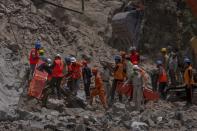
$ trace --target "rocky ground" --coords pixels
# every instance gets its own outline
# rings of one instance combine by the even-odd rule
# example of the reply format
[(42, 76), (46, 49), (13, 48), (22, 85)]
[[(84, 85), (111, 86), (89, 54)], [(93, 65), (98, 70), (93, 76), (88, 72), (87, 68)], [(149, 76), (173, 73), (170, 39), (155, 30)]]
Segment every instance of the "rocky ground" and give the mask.
[[(115, 10), (121, 7), (122, 3), (120, 0), (85, 0), (85, 10), (84, 14), (79, 14), (61, 9), (47, 4), (40, 3), (39, 0), (1, 0), (0, 3), (0, 89), (0, 131), (60, 131), (70, 130), (83, 131), (88, 130), (92, 131), (96, 130), (113, 131), (164, 130), (195, 130), (197, 123), (197, 116), (196, 112), (197, 108), (195, 105), (190, 108), (184, 108), (184, 102), (176, 102), (172, 103), (163, 101), (153, 102), (148, 102), (145, 106), (145, 110), (141, 112), (133, 111), (133, 103), (127, 103), (125, 98), (125, 103), (116, 103), (107, 111), (103, 110), (97, 101), (92, 107), (85, 102), (83, 92), (79, 92), (79, 98), (73, 98), (74, 104), (69, 103), (68, 99), (58, 100), (51, 97), (48, 108), (42, 108), (39, 101), (33, 99), (29, 99), (24, 92), (27, 88), (28, 56), (29, 52), (37, 38), (40, 37), (47, 56), (52, 58), (56, 53), (60, 53), (63, 57), (69, 55), (74, 55), (79, 59), (83, 58), (91, 61), (92, 65), (100, 66), (99, 60), (106, 60), (111, 61), (117, 50), (111, 47), (107, 43), (111, 36), (111, 27), (109, 23), (111, 16)], [(166, 6), (159, 4), (162, 0), (156, 2), (157, 8), (153, 8), (151, 1), (147, 3), (148, 11), (146, 17), (151, 19), (145, 19), (144, 28), (145, 33), (143, 41), (145, 49), (155, 49), (161, 40), (165, 46), (167, 40), (176, 41), (175, 36), (171, 31), (176, 29), (176, 22), (174, 22), (175, 12), (174, 2), (171, 0), (166, 1)], [(79, 10), (80, 6), (79, 0), (51, 0), (51, 2)], [(159, 23), (160, 15), (150, 15), (155, 11), (162, 13), (165, 9), (170, 15), (164, 18), (170, 21), (164, 21), (157, 26), (153, 23)], [(157, 29), (164, 31), (158, 34)], [(156, 40), (154, 46), (149, 46)], [(153, 30), (151, 36), (149, 30)]]

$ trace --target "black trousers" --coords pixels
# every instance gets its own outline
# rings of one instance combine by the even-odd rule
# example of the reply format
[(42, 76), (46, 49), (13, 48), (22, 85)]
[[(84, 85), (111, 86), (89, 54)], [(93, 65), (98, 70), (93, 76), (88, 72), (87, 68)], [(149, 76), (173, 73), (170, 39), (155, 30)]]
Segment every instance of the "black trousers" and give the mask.
[(87, 98), (88, 97), (90, 96), (90, 87), (91, 81), (90, 80), (86, 82), (84, 82), (84, 90)]
[[(124, 82), (122, 80), (118, 80), (114, 79), (113, 82), (111, 92), (111, 102), (115, 101), (114, 100), (115, 93), (117, 86), (118, 82)], [(119, 99), (120, 103), (122, 100), (122, 96), (123, 95), (119, 94)]]
[(50, 83), (50, 87), (49, 88), (53, 89), (54, 92), (54, 88), (56, 88), (58, 99), (60, 99), (61, 95), (60, 91), (60, 87), (62, 79), (62, 77), (53, 77)]
[(47, 104), (48, 98), (50, 94), (51, 96), (54, 92), (54, 88), (56, 88), (57, 92), (58, 99), (60, 99), (61, 95), (60, 91), (60, 87), (62, 78), (61, 77), (57, 78), (53, 77), (51, 81), (47, 84), (47, 86), (43, 91), (43, 95), (42, 102), (43, 106), (46, 106)]
[(159, 83), (159, 91), (161, 99), (165, 99), (166, 97), (166, 92), (165, 91), (167, 84), (166, 82), (163, 82)]
[(185, 87), (186, 91), (186, 100), (188, 104), (192, 104), (192, 93), (193, 95), (192, 87), (186, 87), (188, 86)]

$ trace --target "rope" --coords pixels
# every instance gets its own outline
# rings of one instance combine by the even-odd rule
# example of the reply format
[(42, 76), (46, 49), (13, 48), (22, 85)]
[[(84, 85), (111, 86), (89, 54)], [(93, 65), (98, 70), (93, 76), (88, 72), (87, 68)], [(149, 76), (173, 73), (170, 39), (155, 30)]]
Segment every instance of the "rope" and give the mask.
[[(71, 9), (66, 7), (64, 7), (60, 5), (58, 5), (54, 3), (50, 2), (46, 0), (42, 0), (42, 2), (55, 6), (59, 8), (60, 8), (73, 12), (81, 14), (83, 14), (83, 12)], [(82, 0), (82, 11), (84, 10), (84, 0)]]

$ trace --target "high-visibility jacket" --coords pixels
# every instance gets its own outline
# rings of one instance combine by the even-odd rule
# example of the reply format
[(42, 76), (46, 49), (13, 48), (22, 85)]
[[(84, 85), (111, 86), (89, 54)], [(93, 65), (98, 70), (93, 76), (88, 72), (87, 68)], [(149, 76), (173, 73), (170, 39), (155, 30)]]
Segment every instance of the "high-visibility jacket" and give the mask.
[[(190, 66), (185, 70), (184, 75), (184, 82), (187, 86), (188, 85), (194, 84), (194, 79), (192, 71), (192, 69), (193, 71), (192, 66)], [(189, 76), (189, 72), (191, 72), (191, 76)], [(191, 78), (190, 79), (190, 77), (191, 77)]]
[(52, 71), (52, 77), (62, 77), (65, 75), (63, 73), (64, 65), (63, 61), (60, 59), (58, 59), (54, 61), (54, 67)]
[(82, 74), (81, 70), (81, 66), (83, 66), (79, 63), (75, 63), (77, 64), (72, 64), (71, 66), (72, 72), (72, 76), (71, 74), (72, 79), (80, 79)]
[(119, 80), (124, 80), (124, 65), (122, 63), (118, 63), (115, 68), (116, 69), (114, 73), (114, 79)]
[(166, 82), (168, 81), (167, 76), (167, 74), (164, 68), (165, 67), (160, 67), (160, 69), (159, 74), (160, 72), (159, 77), (159, 83)]
[(137, 65), (139, 63), (140, 59), (139, 53), (137, 52), (133, 52), (132, 54), (131, 52), (130, 59), (131, 63), (133, 63), (133, 64), (137, 62)]
[(39, 61), (39, 55), (38, 50), (37, 50), (35, 48), (31, 49), (31, 50), (29, 58), (29, 63), (33, 65), (36, 65)]

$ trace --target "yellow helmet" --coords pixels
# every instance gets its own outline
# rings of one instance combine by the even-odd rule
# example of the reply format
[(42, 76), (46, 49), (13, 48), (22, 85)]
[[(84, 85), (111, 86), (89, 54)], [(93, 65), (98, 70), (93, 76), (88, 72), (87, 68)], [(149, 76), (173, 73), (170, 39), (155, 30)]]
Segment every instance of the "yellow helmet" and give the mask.
[(39, 54), (42, 55), (44, 55), (45, 52), (42, 48), (40, 51), (39, 49)]
[(167, 52), (167, 49), (166, 48), (162, 48), (161, 51), (162, 52)]

